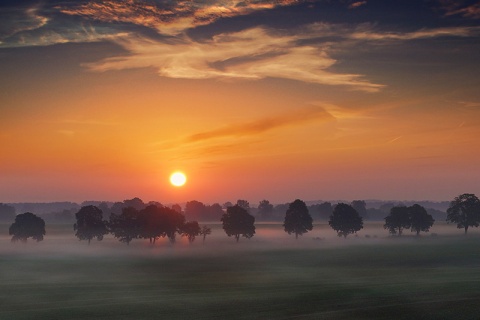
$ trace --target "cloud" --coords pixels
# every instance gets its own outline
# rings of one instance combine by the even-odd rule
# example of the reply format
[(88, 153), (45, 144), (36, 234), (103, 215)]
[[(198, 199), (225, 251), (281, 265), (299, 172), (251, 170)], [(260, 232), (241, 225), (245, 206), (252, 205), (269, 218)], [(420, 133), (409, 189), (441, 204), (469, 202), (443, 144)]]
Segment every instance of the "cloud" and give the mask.
[(480, 32), (480, 27), (452, 27), (428, 29), (421, 29), (417, 31), (404, 33), (398, 32), (374, 32), (369, 25), (362, 25), (349, 35), (348, 37), (355, 40), (375, 41), (388, 40), (406, 41), (411, 40), (433, 38), (450, 36), (455, 37), (469, 37), (478, 36)]
[(170, 1), (159, 3), (134, 0), (123, 0), (121, 1), (93, 1), (73, 6), (58, 6), (57, 9), (64, 14), (80, 16), (95, 20), (107, 22), (115, 22), (130, 23), (143, 26), (157, 30), (160, 34), (175, 35), (182, 33), (187, 29), (209, 24), (219, 19), (249, 14), (256, 11), (270, 9), (277, 7), (294, 5), (306, 1), (302, 0), (250, 0), (240, 1), (236, 0), (224, 1), (194, 1), (190, 0)]
[(348, 8), (350, 9), (354, 9), (367, 4), (367, 1), (357, 1), (355, 2), (351, 4), (350, 4)]
[(267, 117), (244, 123), (233, 124), (215, 129), (194, 134), (186, 138), (186, 142), (191, 143), (228, 137), (241, 137), (261, 134), (269, 131), (278, 129), (289, 126), (295, 126), (314, 121), (321, 121), (331, 120), (335, 119), (321, 107), (310, 107), (297, 110), (287, 113), (275, 116)]
[(379, 90), (384, 86), (363, 80), (361, 76), (356, 74), (340, 74), (327, 70), (337, 62), (328, 53), (328, 46), (319, 46), (301, 45), (297, 42), (303, 37), (299, 35), (284, 35), (270, 32), (263, 28), (255, 28), (239, 32), (216, 35), (212, 40), (200, 43), (186, 37), (174, 43), (163, 43), (146, 38), (132, 37), (118, 38), (116, 42), (129, 52), (128, 56), (111, 58), (85, 65), (93, 71), (122, 70), (132, 68), (153, 67), (158, 70), (159, 75), (172, 78), (202, 79), (215, 78), (260, 79), (268, 77), (282, 78), (306, 82), (330, 85), (344, 85), (361, 91), (374, 92)]
[(2, 21), (1, 26), (0, 39), (5, 39), (20, 33), (27, 31), (32, 31), (41, 28), (46, 25), (50, 19), (40, 13), (40, 5), (35, 6), (26, 8), (17, 8), (5, 9), (0, 12), (0, 18)]
[(464, 3), (467, 1), (457, 0), (439, 0), (441, 8), (445, 11), (445, 16), (460, 15), (466, 18), (475, 19), (480, 19), (480, 1), (476, 1), (476, 3)]

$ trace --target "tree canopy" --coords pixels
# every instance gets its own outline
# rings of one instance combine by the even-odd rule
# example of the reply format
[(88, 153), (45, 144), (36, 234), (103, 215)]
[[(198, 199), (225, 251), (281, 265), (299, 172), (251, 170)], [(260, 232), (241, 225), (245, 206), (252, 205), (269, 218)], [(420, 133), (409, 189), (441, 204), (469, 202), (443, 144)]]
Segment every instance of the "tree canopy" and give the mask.
[(263, 220), (268, 220), (272, 218), (272, 214), (274, 209), (273, 205), (267, 200), (261, 200), (259, 204), (257, 210), (258, 208), (258, 217), (259, 217)]
[(204, 236), (203, 237), (203, 243), (205, 242), (206, 236), (211, 234), (212, 232), (211, 228), (205, 225), (203, 226), (202, 227), (200, 232), (200, 235)]
[(187, 237), (190, 243), (191, 243), (195, 240), (196, 236), (200, 234), (201, 233), (201, 229), (197, 221), (191, 221), (184, 223), (182, 227), (181, 228), (181, 235)]
[(46, 235), (45, 227), (45, 223), (43, 219), (30, 212), (25, 212), (27, 213), (20, 214), (15, 217), (15, 222), (10, 226), (9, 231), (9, 235), (12, 235), (12, 242), (20, 241), (25, 242), (30, 237), (38, 242), (43, 240), (45, 233)]
[(404, 229), (409, 229), (411, 226), (411, 222), (410, 218), (409, 209), (405, 206), (397, 206), (390, 209), (390, 213), (385, 219), (384, 229), (388, 229), (391, 234), (397, 234), (401, 236)]
[(480, 201), (478, 197), (473, 194), (463, 194), (454, 198), (447, 210), (447, 221), (452, 222), (457, 224), (457, 228), (463, 228), (466, 235), (469, 227), (478, 227), (480, 222)]
[(411, 227), (411, 231), (416, 233), (418, 236), (421, 231), (428, 232), (431, 226), (433, 226), (434, 221), (435, 221), (431, 215), (427, 213), (426, 209), (422, 206), (418, 204), (414, 204), (408, 208), (410, 219)]
[(139, 220), (139, 214), (138, 210), (133, 207), (127, 207), (122, 209), (122, 213), (118, 214), (112, 213), (109, 220), (109, 228), (114, 237), (125, 243), (129, 245), (132, 240), (139, 237), (142, 233), (141, 232)]
[(234, 236), (238, 243), (240, 236), (251, 238), (255, 233), (255, 225), (254, 227), (255, 218), (251, 215), (243, 208), (238, 205), (235, 205), (227, 208), (227, 212), (222, 216), (221, 220), (223, 224), (223, 228), (228, 236)]
[(83, 206), (75, 215), (77, 221), (74, 225), (74, 229), (76, 232), (75, 236), (79, 238), (79, 240), (88, 240), (88, 244), (93, 238), (97, 238), (99, 241), (103, 239), (104, 235), (108, 234), (107, 223), (106, 221), (102, 220), (103, 214), (101, 210), (97, 207), (92, 205)]
[(285, 231), (290, 234), (294, 233), (296, 238), (300, 235), (312, 230), (313, 226), (313, 220), (309, 213), (308, 209), (306, 205), (302, 200), (297, 199), (290, 204), (286, 212), (283, 226)]
[(363, 220), (355, 209), (351, 206), (343, 203), (338, 203), (335, 207), (329, 221), (329, 225), (337, 232), (338, 236), (343, 236), (346, 238), (350, 234), (357, 232), (363, 228)]

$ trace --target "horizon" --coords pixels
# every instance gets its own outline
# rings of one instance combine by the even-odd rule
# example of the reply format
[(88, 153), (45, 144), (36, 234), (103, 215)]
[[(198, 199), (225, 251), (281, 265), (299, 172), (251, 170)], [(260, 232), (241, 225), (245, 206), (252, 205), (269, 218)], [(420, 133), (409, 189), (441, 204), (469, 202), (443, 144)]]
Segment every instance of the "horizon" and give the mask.
[[(208, 203), (247, 199), (254, 204), (265, 198), (274, 203), (304, 199), (413, 199), (384, 201), (448, 201), (465, 192), (479, 194), (480, 120), (480, 60), (480, 12), (471, 1), (316, 0), (204, 1), (82, 1), (30, 0), (21, 2), (5, 1), (0, 4), (0, 115), (3, 123), (0, 132), (0, 201), (7, 203), (81, 201), (85, 199), (128, 199), (133, 192), (142, 199), (162, 199), (181, 204), (194, 199)], [(182, 186), (171, 186), (169, 176), (178, 170), (186, 174), (187, 183)]]

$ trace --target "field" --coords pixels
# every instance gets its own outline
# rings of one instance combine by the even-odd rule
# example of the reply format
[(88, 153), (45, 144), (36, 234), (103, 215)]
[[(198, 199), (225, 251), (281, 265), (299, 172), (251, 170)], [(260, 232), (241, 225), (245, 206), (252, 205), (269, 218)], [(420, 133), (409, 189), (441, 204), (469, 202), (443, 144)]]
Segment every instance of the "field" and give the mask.
[(437, 236), (426, 234), (419, 238), (408, 235), (400, 239), (389, 237), (379, 224), (371, 223), (358, 236), (345, 239), (338, 238), (324, 225), (317, 225), (313, 232), (296, 241), (294, 237), (284, 234), (280, 224), (257, 225), (257, 235), (249, 240), (242, 238), (238, 244), (223, 234), (219, 225), (213, 226), (213, 233), (204, 244), (198, 238), (192, 246), (180, 239), (174, 246), (162, 240), (153, 247), (144, 241), (138, 240), (127, 246), (109, 237), (100, 242), (94, 241), (90, 246), (75, 239), (70, 226), (50, 226), (44, 242), (10, 243), (5, 231), (8, 226), (1, 226), (0, 249), (0, 319), (353, 319), (477, 319), (480, 301), (480, 236), (476, 229), (467, 237), (453, 226), (440, 225), (433, 229)]

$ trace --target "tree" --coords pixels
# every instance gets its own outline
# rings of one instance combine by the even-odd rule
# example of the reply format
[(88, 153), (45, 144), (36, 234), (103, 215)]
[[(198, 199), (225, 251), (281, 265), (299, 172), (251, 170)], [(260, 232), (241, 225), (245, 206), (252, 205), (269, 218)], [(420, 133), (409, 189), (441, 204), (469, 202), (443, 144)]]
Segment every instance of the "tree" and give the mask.
[(464, 228), (464, 232), (466, 236), (469, 227), (478, 227), (480, 222), (480, 199), (473, 194), (463, 194), (454, 198), (447, 210), (447, 221), (452, 222), (457, 224), (457, 228)]
[(313, 226), (312, 224), (313, 220), (309, 213), (308, 209), (306, 205), (302, 200), (297, 199), (290, 204), (286, 212), (283, 226), (285, 231), (289, 234), (294, 233), (297, 240), (299, 235), (303, 235), (302, 234), (312, 230)]
[(16, 218), (15, 212), (15, 208), (12, 206), (6, 204), (0, 203), (0, 221), (6, 222), (8, 221), (9, 222)]
[(102, 211), (98, 207), (91, 205), (83, 206), (75, 215), (77, 221), (74, 225), (75, 235), (81, 240), (88, 240), (88, 245), (93, 238), (97, 238), (98, 241), (102, 240), (105, 234), (108, 234), (107, 223), (106, 221), (102, 220)]
[(123, 201), (124, 207), (132, 207), (138, 211), (139, 211), (145, 208), (146, 206), (145, 204), (140, 198), (136, 197), (132, 199), (128, 199)]
[(335, 207), (329, 221), (329, 225), (337, 232), (338, 236), (343, 236), (346, 238), (350, 234), (355, 233), (363, 228), (363, 220), (355, 209), (351, 206), (343, 203), (338, 203)]
[(197, 221), (189, 221), (184, 224), (181, 228), (181, 235), (187, 237), (190, 243), (194, 241), (196, 236), (200, 234), (201, 230), (199, 225)]
[(214, 203), (214, 204), (206, 206), (206, 212), (203, 218), (205, 222), (206, 221), (217, 221), (221, 218), (224, 213), (224, 212), (221, 205), (217, 203)]
[(254, 227), (255, 218), (251, 215), (243, 208), (238, 205), (227, 208), (227, 212), (222, 216), (221, 220), (223, 224), (223, 228), (228, 236), (234, 236), (237, 242), (239, 241), (239, 237), (243, 236), (247, 238), (251, 238), (255, 233), (255, 225)]
[(367, 219), (367, 215), (366, 202), (362, 200), (355, 200), (351, 202), (351, 206), (357, 211), (362, 218), (363, 219)]
[(207, 210), (205, 205), (201, 202), (194, 200), (186, 203), (185, 208), (185, 215), (187, 219), (192, 220), (198, 221), (203, 220), (203, 216), (204, 216)]
[(173, 204), (172, 207), (173, 210), (179, 213), (182, 213), (182, 209), (180, 205), (178, 204)]
[(274, 209), (273, 205), (267, 200), (261, 200), (258, 206), (258, 216), (263, 220), (268, 220), (272, 218), (273, 209)]
[(162, 236), (165, 237), (165, 228), (166, 218), (163, 212), (162, 207), (155, 205), (148, 205), (147, 207), (137, 213), (131, 212), (131, 216), (130, 219), (132, 224), (136, 224), (136, 228), (132, 230), (132, 235), (136, 232), (138, 233), (138, 237), (149, 239), (150, 243), (154, 244), (158, 238)]
[(323, 220), (328, 220), (330, 216), (333, 212), (333, 208), (330, 202), (324, 202), (320, 204), (314, 206), (314, 210), (316, 210), (311, 212), (314, 213), (317, 211), (317, 215), (318, 219)]
[(417, 204), (413, 204), (415, 205), (408, 207), (409, 214), (410, 218), (411, 228), (411, 232), (415, 231), (417, 236), (418, 236), (421, 231), (428, 232), (431, 226), (433, 225), (434, 221), (433, 217), (427, 213), (426, 209), (422, 206)]
[(174, 210), (167, 207), (163, 207), (165, 208), (161, 208), (163, 214), (165, 218), (165, 223), (163, 227), (164, 234), (168, 237), (171, 243), (174, 243), (176, 239), (176, 234), (180, 232), (182, 227), (185, 223), (185, 217), (183, 214), (179, 213)]
[(223, 203), (222, 208), (226, 210), (227, 209), (229, 208), (227, 207), (232, 207), (233, 205), (230, 201), (226, 201), (228, 202)]
[(19, 241), (26, 242), (29, 237), (30, 237), (38, 242), (43, 240), (44, 235), (46, 234), (45, 227), (45, 223), (43, 219), (30, 212), (25, 212), (27, 213), (20, 214), (15, 217), (15, 222), (10, 226), (9, 231), (9, 235), (13, 235), (11, 241), (14, 242)]
[(401, 237), (403, 229), (410, 229), (411, 225), (409, 210), (406, 206), (399, 206), (391, 208), (390, 213), (385, 219), (384, 229), (388, 229), (391, 234), (397, 234)]
[(202, 228), (200, 232), (200, 235), (204, 236), (203, 237), (203, 243), (205, 242), (206, 236), (211, 234), (211, 228), (208, 228), (210, 227), (204, 225), (203, 227), (202, 225)]
[(246, 210), (248, 214), (249, 212), (250, 214), (250, 206), (248, 201), (246, 200), (238, 199), (236, 205), (237, 205), (242, 208)]
[(134, 239), (139, 237), (141, 233), (141, 230), (139, 222), (139, 213), (136, 208), (131, 207), (127, 207), (122, 209), (122, 213), (118, 215), (113, 213), (110, 216), (109, 222), (109, 226), (110, 230), (114, 237), (119, 239), (119, 241), (124, 242), (128, 245)]

